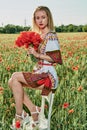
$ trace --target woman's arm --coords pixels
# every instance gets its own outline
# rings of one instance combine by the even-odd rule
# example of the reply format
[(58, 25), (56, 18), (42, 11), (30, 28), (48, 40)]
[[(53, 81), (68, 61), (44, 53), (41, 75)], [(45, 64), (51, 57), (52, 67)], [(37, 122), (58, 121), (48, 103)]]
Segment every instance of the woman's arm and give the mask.
[(30, 47), (29, 48), (29, 54), (33, 54), (36, 58), (48, 61), (49, 62), (55, 63), (62, 64), (62, 59), (60, 49), (60, 45), (58, 40), (57, 35), (56, 35), (52, 33), (48, 35), (47, 38), (47, 42), (45, 50), (45, 54), (41, 54), (35, 51), (34, 48)]
[(62, 59), (61, 54), (59, 41), (57, 35), (54, 33), (52, 33), (48, 35), (48, 38), (45, 51), (46, 55), (50, 57), (53, 62), (53, 63), (57, 63), (61, 65), (62, 65)]
[(43, 54), (39, 54), (39, 52), (37, 56), (39, 56), (37, 58), (51, 62), (53, 62), (52, 58), (50, 56)]
[(28, 51), (28, 55), (33, 54), (36, 58), (46, 60), (50, 62), (53, 62), (52, 58), (50, 56), (43, 54), (41, 54), (35, 51), (33, 47), (29, 47)]

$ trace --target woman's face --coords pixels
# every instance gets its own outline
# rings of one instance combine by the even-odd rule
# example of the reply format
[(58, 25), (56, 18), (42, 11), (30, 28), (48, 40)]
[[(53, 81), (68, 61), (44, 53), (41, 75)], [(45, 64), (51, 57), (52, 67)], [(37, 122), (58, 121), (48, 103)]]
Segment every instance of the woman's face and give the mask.
[(39, 11), (38, 10), (35, 14), (35, 22), (39, 29), (43, 29), (47, 27), (48, 23), (48, 18), (46, 12), (43, 10)]

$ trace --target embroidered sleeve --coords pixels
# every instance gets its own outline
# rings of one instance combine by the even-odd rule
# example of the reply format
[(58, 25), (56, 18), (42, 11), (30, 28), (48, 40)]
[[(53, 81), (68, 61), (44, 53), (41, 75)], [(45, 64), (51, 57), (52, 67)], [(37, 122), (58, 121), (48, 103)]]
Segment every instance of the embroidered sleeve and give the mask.
[(60, 50), (56, 50), (52, 51), (46, 52), (47, 55), (51, 57), (54, 63), (57, 63), (62, 64), (62, 60)]
[(45, 49), (46, 54), (50, 56), (55, 64), (56, 63), (62, 64), (62, 61), (60, 49), (60, 45), (56, 34), (52, 34), (48, 36), (48, 40), (46, 46), (46, 51)]

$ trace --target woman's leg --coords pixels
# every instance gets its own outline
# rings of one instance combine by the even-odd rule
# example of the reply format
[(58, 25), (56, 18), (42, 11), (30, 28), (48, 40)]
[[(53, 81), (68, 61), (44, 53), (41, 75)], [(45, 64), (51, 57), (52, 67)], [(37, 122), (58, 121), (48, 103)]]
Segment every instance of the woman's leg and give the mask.
[(23, 104), (25, 104), (25, 106), (31, 111), (29, 112), (36, 111), (36, 105), (32, 103), (32, 102), (27, 94), (24, 92), (24, 97)]
[[(29, 87), (29, 86), (25, 80), (23, 75), (22, 72), (17, 72), (13, 73), (11, 78), (10, 78), (8, 83), (10, 88), (11, 88), (11, 89), (13, 93), (16, 105), (16, 112), (19, 116), (20, 115), (22, 114), (23, 104), (25, 104), (30, 111), (31, 112), (32, 112), (36, 111), (36, 107), (32, 102), (29, 97), (24, 91), (23, 88), (23, 84), (24, 84)], [(42, 86), (40, 87), (38, 87), (38, 89), (42, 89), (44, 87)]]
[(36, 105), (33, 104), (29, 98), (24, 92), (22, 83), (23, 83), (27, 86), (28, 85), (25, 80), (23, 76), (22, 72), (16, 72), (14, 73), (13, 74), (11, 78), (10, 78), (8, 83), (11, 89), (12, 90), (16, 105), (16, 112), (19, 116), (20, 115), (22, 114), (23, 104), (23, 103), (27, 106), (30, 111), (32, 111), (32, 108)]

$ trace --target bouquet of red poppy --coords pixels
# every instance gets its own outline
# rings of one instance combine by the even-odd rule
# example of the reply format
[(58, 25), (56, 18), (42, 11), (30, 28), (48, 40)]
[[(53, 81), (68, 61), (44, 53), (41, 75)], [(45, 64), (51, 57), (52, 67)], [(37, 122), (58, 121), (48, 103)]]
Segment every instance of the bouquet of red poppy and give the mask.
[[(34, 47), (35, 50), (38, 51), (38, 48), (40, 44), (42, 41), (42, 40), (39, 34), (35, 32), (29, 31), (23, 31), (23, 33), (22, 31), (17, 39), (16, 38), (15, 44), (19, 47), (25, 46), (25, 48), (28, 48), (30, 46)], [(33, 58), (31, 53), (30, 57), (31, 55), (31, 60), (35, 61), (34, 55)]]

